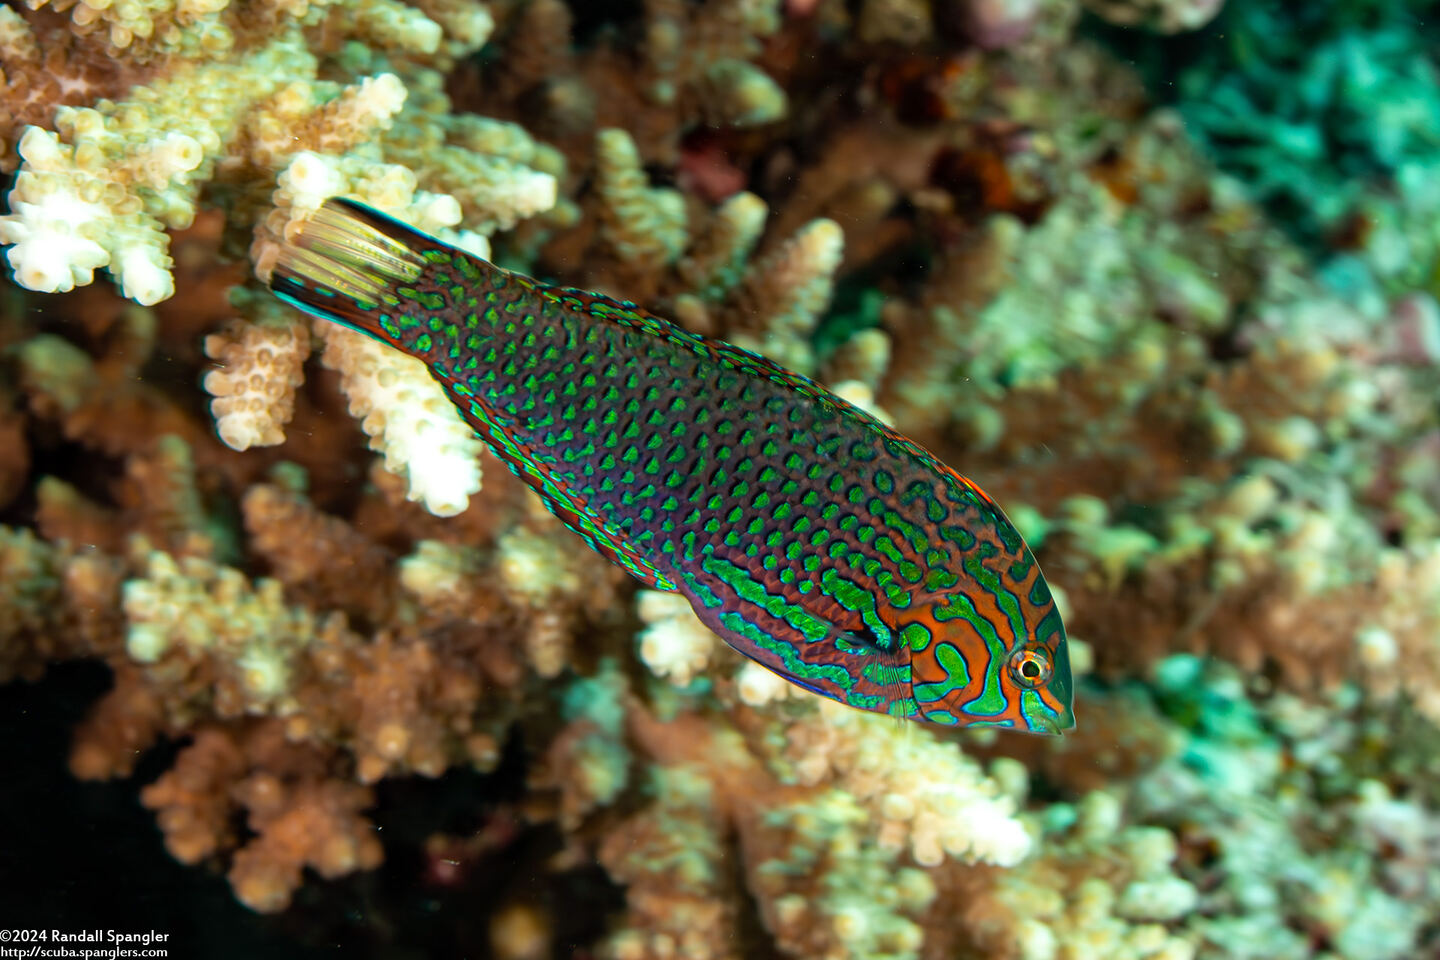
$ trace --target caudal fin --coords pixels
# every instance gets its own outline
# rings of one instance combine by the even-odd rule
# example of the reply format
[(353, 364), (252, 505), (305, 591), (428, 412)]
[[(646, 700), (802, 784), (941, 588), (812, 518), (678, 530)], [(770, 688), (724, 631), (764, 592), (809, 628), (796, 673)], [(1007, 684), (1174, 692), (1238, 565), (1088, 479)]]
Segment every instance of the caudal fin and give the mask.
[(300, 226), (297, 236), (281, 245), (267, 282), (279, 298), (309, 313), (386, 340), (379, 327), (385, 310), (402, 302), (399, 287), (413, 287), (430, 264), (438, 259), (448, 260), (453, 252), (445, 244), (363, 204), (336, 196), (325, 201), (321, 208)]

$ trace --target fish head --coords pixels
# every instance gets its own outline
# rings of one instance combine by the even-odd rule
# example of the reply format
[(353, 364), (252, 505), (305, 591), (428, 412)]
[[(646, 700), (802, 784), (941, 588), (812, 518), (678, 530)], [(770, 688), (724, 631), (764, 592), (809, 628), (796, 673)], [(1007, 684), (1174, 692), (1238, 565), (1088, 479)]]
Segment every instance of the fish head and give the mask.
[[(1065, 633), (1055, 601), (1037, 566), (1026, 550), (1026, 562), (984, 583), (962, 581), (923, 605), (923, 629), (909, 631), (917, 641), (910, 645), (912, 695), (919, 708), (916, 718), (947, 726), (993, 726), (1058, 736), (1076, 725), (1072, 705), (1072, 678)], [(1022, 573), (1018, 583), (1008, 580), (1015, 568)]]

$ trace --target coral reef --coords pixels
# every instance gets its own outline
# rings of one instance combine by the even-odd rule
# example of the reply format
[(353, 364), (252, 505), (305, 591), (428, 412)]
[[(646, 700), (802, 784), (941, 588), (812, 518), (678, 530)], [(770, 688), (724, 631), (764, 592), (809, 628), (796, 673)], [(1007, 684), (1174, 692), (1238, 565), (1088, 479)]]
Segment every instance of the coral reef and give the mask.
[(1414, 270), (1434, 260), (1436, 243), (1433, 225), (1435, 144), (1440, 131), (1433, 5), (1426, 2), (1375, 3), (1364, 0), (1325, 0), (1301, 12), (1269, 3), (1228, 5), (1214, 27), (1227, 33), (1230, 42), (1207, 44), (1189, 56), (1182, 54), (1174, 91), (1191, 133), (1208, 145), (1223, 168), (1243, 180), (1283, 226), (1311, 245), (1326, 239), (1344, 249), (1343, 233), (1373, 229), (1389, 234), (1360, 244), (1387, 259), (1390, 269)]
[[(1307, 5), (1099, 0), (663, 0), (601, 6), (552, 0), (216, 0), (199, 3), (36, 0), (0, 9), (0, 168), (10, 180), (0, 232), (10, 270), (0, 297), (0, 703), (74, 683), (71, 663), (99, 663), (109, 681), (72, 732), (68, 776), (97, 792), (107, 780), (159, 828), (149, 841), (256, 913), (307, 916), (329, 897), (367, 920), (364, 938), (316, 923), (313, 942), (369, 953), (650, 958), (1398, 960), (1440, 952), (1440, 407), (1436, 129), (1440, 84), (1426, 4), (1333, 0)], [(421, 366), (332, 323), (312, 324), (261, 287), (277, 245), (334, 193), (356, 198), (511, 268), (635, 301), (820, 378), (984, 484), (1036, 548), (1072, 633), (1079, 729), (1061, 741), (920, 728), (820, 702), (728, 650), (675, 596), (640, 589), (577, 540), (469, 433)], [(91, 835), (39, 820), (4, 827), (90, 846)]]

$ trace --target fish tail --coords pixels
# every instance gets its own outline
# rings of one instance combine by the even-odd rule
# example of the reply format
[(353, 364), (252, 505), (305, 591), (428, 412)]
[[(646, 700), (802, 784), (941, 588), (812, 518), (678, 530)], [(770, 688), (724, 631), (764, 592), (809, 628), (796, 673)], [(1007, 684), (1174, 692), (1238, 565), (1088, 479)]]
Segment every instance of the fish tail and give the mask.
[(308, 220), (299, 225), (296, 235), (281, 245), (268, 278), (271, 289), (281, 299), (306, 312), (395, 345), (399, 332), (390, 318), (392, 308), (415, 297), (415, 289), (435, 262), (449, 262), (457, 252), (442, 242), (372, 208), (345, 198), (332, 197)]

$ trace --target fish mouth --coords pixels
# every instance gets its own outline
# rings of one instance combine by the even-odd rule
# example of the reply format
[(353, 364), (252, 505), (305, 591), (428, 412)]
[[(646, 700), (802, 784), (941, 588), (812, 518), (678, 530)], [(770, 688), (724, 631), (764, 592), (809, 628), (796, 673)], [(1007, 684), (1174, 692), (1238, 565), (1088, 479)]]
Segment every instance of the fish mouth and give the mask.
[[(1029, 732), (1037, 734), (1051, 736), (1061, 736), (1066, 728), (1062, 728), (1061, 721), (1057, 721), (1048, 716), (1039, 716), (1029, 720)], [(1070, 723), (1073, 727), (1073, 717)]]
[(1060, 736), (1075, 727), (1075, 719), (1069, 700), (1069, 690), (1064, 688), (1057, 689), (1053, 682), (1047, 688), (1025, 691), (1022, 695), (1021, 715), (1023, 719), (1022, 729), (1026, 732), (1039, 735)]
[(1050, 698), (1058, 709), (1052, 721), (1058, 728), (1054, 731), (1056, 735), (1075, 728), (1076, 721), (1073, 709), (1073, 679), (1068, 652), (1068, 644), (1063, 633), (1053, 655), (1052, 675), (1048, 685)]
[(1026, 728), (1030, 733), (1058, 737), (1075, 727), (1075, 719), (1067, 699), (1057, 705), (1061, 708), (1057, 711), (1046, 696), (1041, 702), (1044, 706), (1025, 713)]
[(1068, 690), (1061, 704), (1063, 709), (1054, 715), (1041, 718), (1040, 729), (1036, 732), (1054, 736), (1062, 736), (1065, 732), (1075, 729), (1076, 723), (1073, 710), (1069, 702)]

